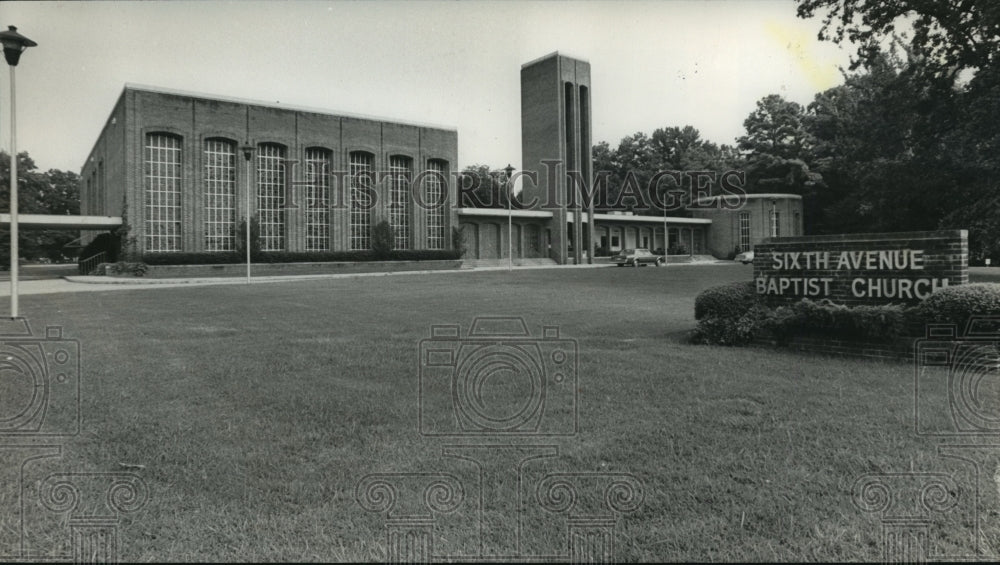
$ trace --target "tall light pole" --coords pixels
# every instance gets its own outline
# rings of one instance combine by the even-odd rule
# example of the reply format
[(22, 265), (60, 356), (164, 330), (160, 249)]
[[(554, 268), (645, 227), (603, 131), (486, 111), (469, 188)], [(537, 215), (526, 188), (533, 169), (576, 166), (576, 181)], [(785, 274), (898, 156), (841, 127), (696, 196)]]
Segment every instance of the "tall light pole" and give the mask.
[(7, 31), (0, 32), (0, 42), (3, 46), (4, 56), (9, 66), (10, 72), (11, 107), (10, 128), (11, 143), (10, 164), (10, 234), (11, 238), (10, 249), (11, 317), (18, 318), (18, 270), (19, 266), (18, 231), (18, 198), (17, 169), (16, 128), (15, 80), (15, 69), (23, 52), (29, 47), (36, 46), (35, 42), (17, 33), (15, 26), (9, 26)]
[(512, 271), (512, 188), (510, 182), (514, 168), (509, 164), (504, 169), (505, 176), (503, 185), (506, 190), (507, 196), (508, 218), (508, 271)]
[[(667, 265), (668, 255), (668, 238), (667, 209), (666, 198), (664, 198), (663, 215), (663, 221), (664, 237), (663, 239), (664, 245), (663, 249), (664, 253), (664, 265)], [(666, 196), (666, 189), (665, 192), (664, 196)]]
[(247, 141), (241, 148), (246, 162), (245, 187), (245, 204), (246, 208), (245, 235), (246, 271), (246, 283), (251, 284), (251, 184), (250, 180), (251, 172), (251, 159), (255, 148)]

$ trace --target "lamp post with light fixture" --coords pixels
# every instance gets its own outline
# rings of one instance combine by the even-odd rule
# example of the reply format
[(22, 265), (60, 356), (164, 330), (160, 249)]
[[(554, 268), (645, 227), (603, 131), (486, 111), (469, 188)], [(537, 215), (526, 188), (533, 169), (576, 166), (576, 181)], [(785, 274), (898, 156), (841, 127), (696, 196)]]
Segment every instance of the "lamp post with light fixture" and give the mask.
[(0, 42), (3, 46), (4, 56), (9, 66), (10, 71), (11, 107), (10, 129), (11, 143), (10, 166), (10, 232), (11, 239), (10, 248), (11, 318), (18, 318), (18, 270), (19, 266), (18, 231), (18, 207), (16, 125), (15, 83), (15, 69), (23, 52), (29, 47), (35, 46), (38, 44), (18, 33), (16, 26), (9, 26), (7, 31), (0, 32)]
[(246, 190), (245, 198), (246, 212), (245, 233), (246, 271), (246, 280), (247, 284), (251, 284), (251, 185), (250, 179), (251, 173), (251, 159), (255, 148), (247, 142), (241, 147), (246, 163), (246, 178), (245, 182)]
[(510, 184), (514, 168), (509, 164), (504, 170), (506, 175), (504, 185), (506, 189), (508, 210), (508, 270), (512, 272), (512, 187)]

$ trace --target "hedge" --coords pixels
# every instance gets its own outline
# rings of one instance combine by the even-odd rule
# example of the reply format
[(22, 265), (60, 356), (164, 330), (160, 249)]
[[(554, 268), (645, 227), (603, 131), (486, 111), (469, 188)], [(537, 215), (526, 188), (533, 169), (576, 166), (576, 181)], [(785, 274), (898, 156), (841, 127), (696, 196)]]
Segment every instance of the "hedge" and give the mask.
[(699, 322), (693, 336), (694, 342), (730, 345), (748, 343), (761, 332), (768, 332), (781, 341), (800, 334), (804, 335), (870, 342), (889, 342), (902, 338), (924, 336), (926, 324), (954, 324), (960, 332), (965, 332), (972, 317), (989, 317), (992, 321), (983, 326), (1000, 332), (1000, 283), (977, 283), (943, 288), (916, 306), (910, 307), (898, 304), (846, 306), (836, 304), (827, 299), (815, 301), (805, 298), (794, 304), (771, 309), (766, 307), (750, 281), (726, 284), (707, 289), (698, 295), (695, 301), (695, 317)]
[(696, 343), (704, 343), (726, 345), (741, 345), (751, 341), (769, 314), (756, 290), (752, 280), (727, 284), (709, 288), (699, 294), (695, 300), (695, 317), (699, 322), (693, 338)]
[(709, 288), (701, 292), (695, 299), (695, 319), (700, 320), (706, 317), (715, 317), (728, 318), (741, 316), (754, 306), (761, 303), (761, 297), (757, 294), (753, 281), (736, 282)]
[(970, 284), (947, 287), (939, 290), (926, 299), (915, 308), (914, 321), (920, 324), (955, 324), (962, 332), (972, 316), (1000, 318), (1000, 283), (972, 283)]
[(901, 305), (861, 305), (852, 307), (835, 304), (827, 299), (816, 302), (805, 298), (795, 304), (776, 308), (764, 323), (765, 327), (781, 340), (796, 335), (810, 335), (850, 340), (875, 341), (891, 341), (908, 334), (910, 309)]
[[(262, 252), (254, 254), (251, 258), (252, 263), (332, 262), (399, 261), (458, 260), (460, 256), (458, 251), (450, 250), (395, 250), (382, 257), (371, 251), (296, 252)], [(202, 252), (196, 253), (172, 252), (170, 253), (147, 253), (142, 256), (142, 261), (149, 265), (188, 265), (211, 264), (237, 264), (246, 262), (246, 256), (235, 252)]]

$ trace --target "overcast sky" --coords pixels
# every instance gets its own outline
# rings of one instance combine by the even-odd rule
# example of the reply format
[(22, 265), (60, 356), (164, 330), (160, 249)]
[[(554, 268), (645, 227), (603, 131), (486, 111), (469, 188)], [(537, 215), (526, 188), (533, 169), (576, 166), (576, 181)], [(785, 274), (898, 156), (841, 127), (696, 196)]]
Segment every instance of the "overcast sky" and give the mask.
[[(819, 21), (796, 19), (794, 0), (678, 1), (652, 2), (540, 1), (524, 2), (105, 2), (0, 2), (0, 25), (18, 25), (18, 31), (40, 44), (24, 54), (17, 69), (18, 149), (28, 151), (39, 167), (79, 171), (125, 82), (456, 127), (459, 133), (459, 166), (482, 163), (497, 167), (520, 162), (519, 65), (557, 50), (592, 63), (593, 140), (616, 144), (624, 136), (661, 127), (693, 125), (710, 141), (732, 144), (758, 99), (773, 92), (805, 104), (818, 92), (842, 82), (838, 67), (847, 65), (848, 52), (816, 39)], [(0, 73), (0, 146), (9, 151), (9, 76), (6, 70)]]

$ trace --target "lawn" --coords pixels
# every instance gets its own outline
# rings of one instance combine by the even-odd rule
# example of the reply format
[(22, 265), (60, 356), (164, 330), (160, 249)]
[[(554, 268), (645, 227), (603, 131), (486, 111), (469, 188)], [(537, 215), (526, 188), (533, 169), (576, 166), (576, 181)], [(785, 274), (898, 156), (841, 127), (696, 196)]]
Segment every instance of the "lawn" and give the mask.
[[(434, 552), (448, 557), (565, 556), (568, 514), (537, 508), (534, 486), (546, 473), (576, 472), (578, 510), (592, 512), (603, 505), (603, 481), (625, 477), (642, 491), (642, 504), (614, 516), (614, 558), (623, 561), (834, 561), (882, 559), (882, 514), (864, 512), (851, 500), (854, 481), (873, 473), (902, 479), (890, 515), (921, 515), (918, 483), (927, 472), (948, 475), (959, 503), (945, 511), (925, 513), (933, 555), (994, 560), (1000, 540), (997, 449), (981, 448), (973, 462), (939, 456), (940, 440), (913, 433), (914, 382), (912, 365), (831, 358), (760, 348), (729, 348), (688, 345), (695, 294), (706, 286), (750, 277), (750, 267), (713, 265), (633, 269), (552, 269), (315, 280), (302, 282), (25, 296), (21, 304), (37, 335), (45, 325), (62, 325), (65, 337), (81, 341), (83, 433), (65, 442), (57, 466), (81, 473), (134, 472), (148, 488), (148, 504), (120, 519), (120, 556), (123, 561), (385, 560), (387, 515), (363, 509), (356, 497), (357, 484), (371, 473), (401, 473), (396, 517), (415, 514), (423, 500), (409, 495), (431, 476), (461, 482), (464, 494), (451, 514), (436, 515)], [(419, 425), (420, 342), (430, 337), (432, 324), (460, 324), (464, 336), (476, 316), (521, 316), (536, 337), (549, 325), (578, 347), (575, 403), (579, 429), (571, 436), (486, 435), (469, 438), (424, 436)], [(524, 382), (502, 383), (486, 381), (482, 394), (504, 414), (525, 387)], [(562, 423), (573, 417), (573, 395), (550, 394), (543, 417)], [(17, 530), (8, 511), (0, 520), (4, 554)], [(40, 548), (59, 543), (59, 532), (41, 527), (46, 539), (31, 541)], [(949, 406), (946, 394), (922, 399), (932, 406)], [(0, 481), (4, 500), (11, 501), (10, 482)], [(441, 407), (424, 397), (426, 411)]]

